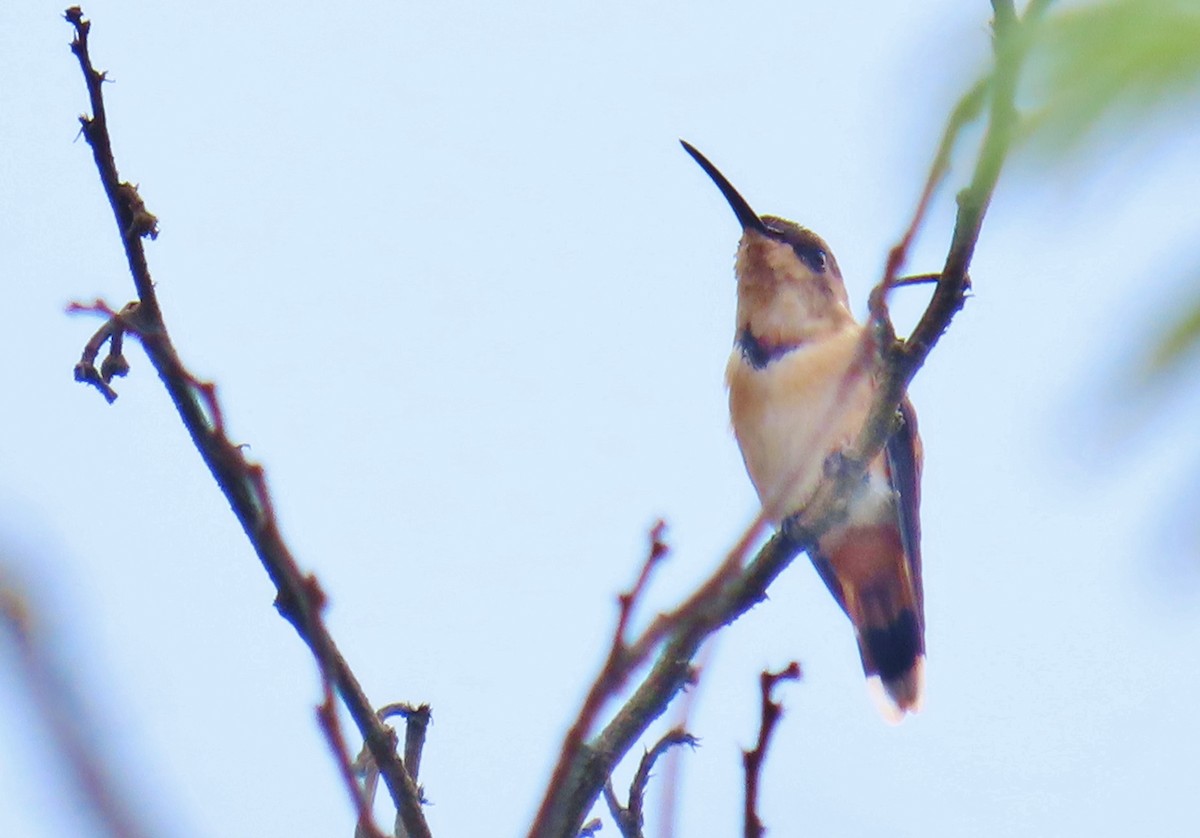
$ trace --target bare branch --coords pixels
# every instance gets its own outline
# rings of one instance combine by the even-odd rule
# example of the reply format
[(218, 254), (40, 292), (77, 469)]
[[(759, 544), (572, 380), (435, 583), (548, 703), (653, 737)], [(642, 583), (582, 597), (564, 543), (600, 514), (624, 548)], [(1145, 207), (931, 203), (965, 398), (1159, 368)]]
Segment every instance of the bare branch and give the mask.
[[(278, 592), (275, 605), (280, 614), (291, 623), (313, 653), (324, 678), (335, 686), (371, 753), (410, 835), (419, 838), (430, 835), (420, 805), (420, 793), (397, 753), (394, 733), (380, 720), (322, 620), (324, 596), (314, 577), (303, 574), (283, 539), (274, 515), (263, 468), (247, 461), (241, 448), (226, 437), (215, 386), (201, 381), (186, 369), (171, 342), (155, 292), (142, 241), (157, 234), (156, 218), (147, 211), (134, 185), (119, 180), (101, 90), (105, 75), (93, 68), (88, 43), (90, 24), (78, 6), (64, 13), (76, 32), (71, 47), (79, 62), (89, 94), (93, 116), (80, 117), (83, 135), (89, 143), (123, 243), (138, 299), (120, 311), (118, 326), (139, 339), (166, 388), (197, 449), (225, 495)], [(107, 385), (102, 372), (93, 376), (85, 370), (83, 380), (95, 386), (97, 379)], [(99, 332), (88, 345), (100, 339), (96, 351), (103, 342)]]
[(762, 838), (764, 828), (758, 814), (758, 795), (762, 767), (771, 736), (782, 714), (783, 706), (773, 700), (773, 690), (778, 683), (785, 680), (799, 680), (801, 676), (800, 664), (792, 662), (789, 666), (778, 672), (764, 671), (760, 677), (761, 707), (760, 727), (757, 740), (753, 750), (743, 752), (745, 779), (744, 838)]

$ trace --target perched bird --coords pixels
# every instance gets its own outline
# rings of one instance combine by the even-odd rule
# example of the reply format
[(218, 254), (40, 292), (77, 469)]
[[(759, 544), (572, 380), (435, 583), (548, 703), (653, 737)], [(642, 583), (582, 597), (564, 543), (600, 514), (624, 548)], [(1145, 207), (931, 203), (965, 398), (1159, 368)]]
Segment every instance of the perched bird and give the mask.
[[(749, 475), (769, 519), (776, 524), (804, 508), (820, 485), (830, 459), (838, 456), (862, 430), (875, 388), (874, 352), (865, 352), (864, 327), (853, 318), (839, 267), (827, 244), (813, 232), (783, 218), (757, 215), (724, 176), (697, 150), (684, 141), (683, 146), (718, 186), (742, 226), (736, 258), (737, 300), (735, 344), (726, 372), (732, 425)], [(879, 704), (885, 716), (895, 721), (921, 706), (925, 644), (918, 509), (922, 450), (912, 406), (906, 398), (900, 409), (902, 420), (849, 502), (847, 517), (821, 536), (809, 554), (817, 571), (854, 626), (864, 671), (873, 684), (881, 683), (886, 701)]]

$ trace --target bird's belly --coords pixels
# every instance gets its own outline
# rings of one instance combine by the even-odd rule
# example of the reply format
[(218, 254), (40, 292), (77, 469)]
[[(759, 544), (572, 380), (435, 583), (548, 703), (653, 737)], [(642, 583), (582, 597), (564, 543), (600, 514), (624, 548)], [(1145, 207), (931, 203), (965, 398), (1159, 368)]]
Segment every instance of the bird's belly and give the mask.
[(858, 362), (860, 329), (854, 329), (799, 347), (761, 369), (755, 369), (736, 351), (727, 368), (732, 425), (750, 476), (769, 518), (776, 522), (801, 509), (819, 486), (828, 456), (848, 446), (862, 429), (873, 388), (871, 377)]

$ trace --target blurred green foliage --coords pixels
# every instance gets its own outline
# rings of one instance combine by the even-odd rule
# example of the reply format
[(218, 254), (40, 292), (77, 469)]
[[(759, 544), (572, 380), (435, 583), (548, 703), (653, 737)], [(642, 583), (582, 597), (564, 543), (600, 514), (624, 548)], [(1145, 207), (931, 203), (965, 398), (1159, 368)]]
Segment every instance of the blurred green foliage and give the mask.
[[(1109, 0), (1105, 2), (1056, 5), (1036, 32), (1023, 91), (1027, 115), (1025, 134), (1053, 163), (1078, 152), (1083, 145), (1102, 136), (1127, 135), (1144, 130), (1162, 118), (1195, 105), (1200, 95), (1200, 0)], [(1152, 337), (1137, 374), (1146, 382), (1159, 380), (1195, 358), (1200, 342), (1200, 280), (1193, 291), (1166, 317), (1162, 330)]]
[(1181, 100), (1200, 92), (1200, 0), (1111, 0), (1101, 3), (1062, 6), (1043, 20), (1030, 56), (1028, 83), (1035, 104), (1028, 127), (1041, 141), (1053, 143), (1061, 151), (1068, 151), (1093, 135), (1097, 127), (1108, 124), (1135, 127), (1161, 109), (1178, 106)]

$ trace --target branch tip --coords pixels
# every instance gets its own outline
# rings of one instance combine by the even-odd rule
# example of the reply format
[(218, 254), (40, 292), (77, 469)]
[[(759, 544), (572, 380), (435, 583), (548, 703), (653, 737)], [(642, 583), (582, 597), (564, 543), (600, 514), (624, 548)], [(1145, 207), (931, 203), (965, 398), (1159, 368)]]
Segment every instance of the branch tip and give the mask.
[(599, 817), (592, 819), (582, 826), (579, 832), (579, 838), (592, 838), (602, 830), (603, 824)]
[(745, 778), (744, 838), (760, 838), (765, 831), (758, 813), (758, 796), (762, 767), (771, 737), (783, 713), (783, 705), (773, 699), (774, 688), (782, 681), (797, 680), (801, 679), (801, 668), (798, 662), (793, 661), (785, 668), (776, 672), (765, 670), (760, 674), (760, 724), (756, 743), (753, 749), (743, 752), (743, 763)]

